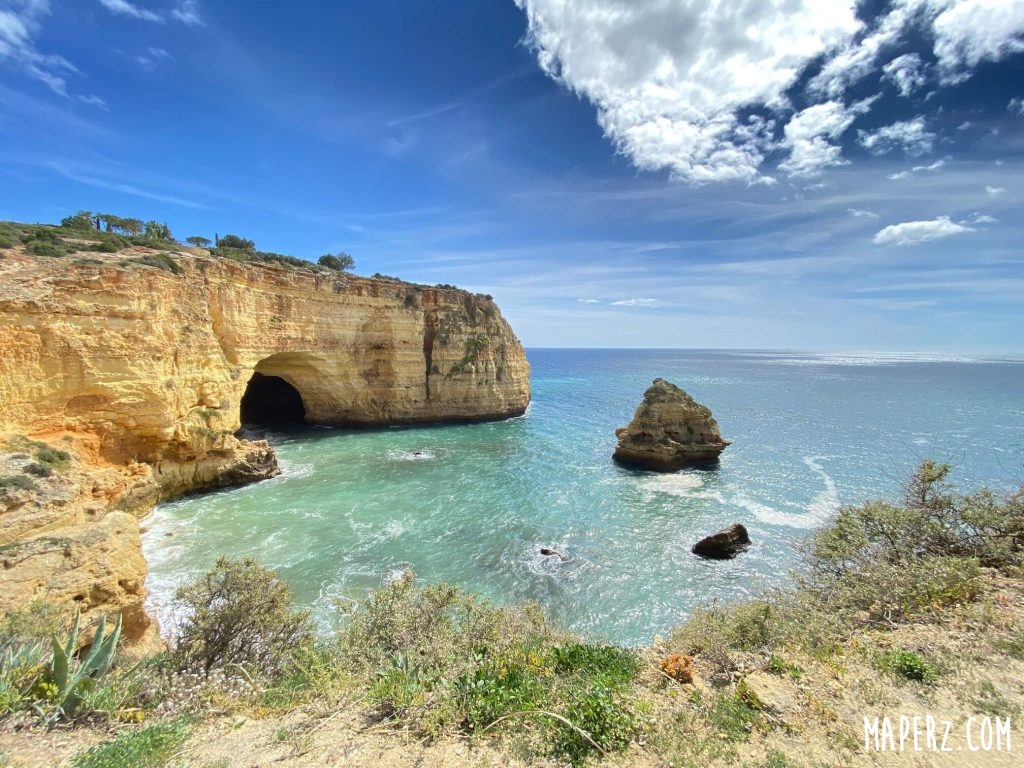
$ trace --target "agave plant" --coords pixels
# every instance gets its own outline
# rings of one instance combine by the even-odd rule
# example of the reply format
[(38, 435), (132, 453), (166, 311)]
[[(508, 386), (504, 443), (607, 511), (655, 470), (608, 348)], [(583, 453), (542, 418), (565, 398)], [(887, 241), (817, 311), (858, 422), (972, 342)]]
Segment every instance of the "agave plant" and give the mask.
[(113, 631), (105, 637), (106, 617), (101, 615), (93, 642), (87, 655), (80, 662), (73, 660), (78, 638), (80, 614), (76, 614), (67, 642), (63, 645), (56, 635), (52, 636), (53, 655), (50, 676), (55, 689), (53, 710), (47, 719), (51, 724), (62, 716), (70, 717), (85, 694), (94, 688), (96, 679), (107, 673), (111, 668), (122, 628), (122, 617), (119, 613)]
[(0, 717), (16, 710), (28, 697), (44, 667), (40, 662), (43, 652), (42, 644), (37, 642), (21, 643), (12, 638), (0, 644)]

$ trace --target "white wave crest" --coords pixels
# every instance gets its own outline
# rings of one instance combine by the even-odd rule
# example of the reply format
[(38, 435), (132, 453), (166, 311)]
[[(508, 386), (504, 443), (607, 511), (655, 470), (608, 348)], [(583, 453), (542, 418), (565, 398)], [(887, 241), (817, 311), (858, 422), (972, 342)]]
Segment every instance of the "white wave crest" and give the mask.
[(663, 474), (642, 476), (639, 481), (645, 500), (649, 500), (659, 493), (683, 498), (696, 496), (695, 491), (699, 490), (704, 484), (704, 479), (698, 474)]
[(427, 461), (432, 460), (436, 457), (434, 453), (428, 450), (402, 451), (395, 450), (388, 453), (388, 458), (393, 461)]

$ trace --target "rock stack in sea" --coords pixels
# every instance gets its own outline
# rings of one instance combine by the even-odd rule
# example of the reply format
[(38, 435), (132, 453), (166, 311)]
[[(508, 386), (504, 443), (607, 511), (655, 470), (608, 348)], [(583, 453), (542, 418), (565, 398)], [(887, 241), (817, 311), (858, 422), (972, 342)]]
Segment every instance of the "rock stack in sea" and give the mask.
[(643, 400), (629, 425), (616, 430), (618, 444), (613, 455), (614, 460), (622, 464), (658, 471), (674, 471), (684, 467), (714, 463), (722, 452), (730, 443), (720, 435), (718, 424), (707, 407), (697, 402), (679, 387), (659, 377), (645, 392)]

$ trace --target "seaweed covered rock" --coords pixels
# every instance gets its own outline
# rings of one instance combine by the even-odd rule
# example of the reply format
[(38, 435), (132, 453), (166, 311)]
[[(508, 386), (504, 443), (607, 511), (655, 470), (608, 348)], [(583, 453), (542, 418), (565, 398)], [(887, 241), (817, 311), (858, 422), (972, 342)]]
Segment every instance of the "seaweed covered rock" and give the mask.
[(618, 444), (612, 458), (622, 464), (658, 471), (674, 471), (684, 467), (716, 463), (721, 452), (731, 443), (721, 437), (717, 423), (707, 407), (697, 402), (684, 391), (670, 382), (658, 377), (645, 392), (643, 401), (629, 424), (617, 430)]

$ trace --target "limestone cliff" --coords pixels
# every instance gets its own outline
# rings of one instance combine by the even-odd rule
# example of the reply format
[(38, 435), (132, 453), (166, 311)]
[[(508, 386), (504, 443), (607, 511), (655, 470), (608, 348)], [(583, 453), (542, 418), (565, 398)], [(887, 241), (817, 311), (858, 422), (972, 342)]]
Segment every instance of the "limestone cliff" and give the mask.
[(698, 403), (684, 391), (672, 383), (659, 378), (645, 391), (643, 400), (630, 424), (615, 431), (619, 441), (612, 457), (620, 463), (658, 471), (673, 471), (683, 467), (715, 462), (729, 443), (721, 437), (717, 423), (707, 407)]
[[(72, 453), (74, 460), (64, 474), (67, 488), (41, 488), (33, 495), (14, 487), (0, 501), (0, 555), (20, 546), (18, 557), (5, 557), (0, 575), (0, 613), (38, 596), (70, 598), (83, 594), (76, 584), (65, 590), (46, 574), (69, 569), (88, 581), (91, 566), (78, 560), (77, 539), (88, 548), (109, 553), (93, 539), (137, 550), (138, 518), (160, 499), (215, 486), (237, 484), (276, 473), (276, 461), (267, 443), (239, 439), (240, 406), (251, 380), (276, 376), (296, 391), (307, 421), (321, 424), (369, 425), (497, 419), (522, 414), (530, 401), (529, 369), (522, 347), (491, 298), (459, 290), (350, 276), (316, 269), (297, 269), (211, 258), (199, 250), (172, 256), (177, 272), (130, 262), (146, 251), (128, 252), (80, 260), (31, 257), (19, 251), (6, 251), (0, 261), (0, 436), (28, 436)], [(98, 611), (141, 604), (145, 566), (128, 557), (108, 555), (108, 561), (130, 564), (128, 586), (112, 597), (107, 587), (76, 601)], [(119, 515), (103, 529), (97, 524), (120, 509), (134, 515), (130, 523)], [(20, 455), (9, 444), (7, 457)]]

